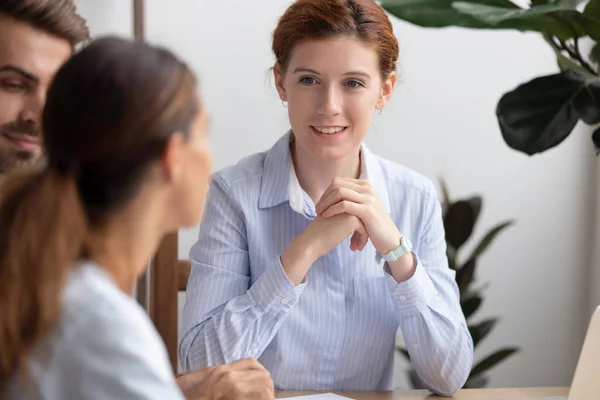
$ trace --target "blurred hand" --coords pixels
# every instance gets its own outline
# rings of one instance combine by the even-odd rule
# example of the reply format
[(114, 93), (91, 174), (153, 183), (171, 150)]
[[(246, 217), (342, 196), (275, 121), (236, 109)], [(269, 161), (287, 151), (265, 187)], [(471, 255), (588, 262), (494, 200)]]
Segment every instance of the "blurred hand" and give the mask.
[(229, 364), (198, 370), (182, 376), (177, 379), (178, 384), (185, 396), (189, 400), (274, 400), (274, 385), (269, 372), (257, 361), (253, 359), (245, 359)]

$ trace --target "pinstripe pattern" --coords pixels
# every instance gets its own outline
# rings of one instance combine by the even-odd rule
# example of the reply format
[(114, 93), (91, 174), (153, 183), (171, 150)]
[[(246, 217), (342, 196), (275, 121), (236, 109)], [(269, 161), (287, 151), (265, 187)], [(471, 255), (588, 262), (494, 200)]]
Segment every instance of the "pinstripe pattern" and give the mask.
[(440, 206), (432, 183), (417, 173), (371, 154), (363, 143), (363, 173), (371, 182), (402, 233), (411, 239), (418, 262), (415, 276), (397, 285), (382, 263), (377, 263), (375, 249), (369, 244), (361, 253), (349, 250), (350, 238), (317, 261), (308, 272), (306, 282), (294, 288), (282, 269), (279, 257), (295, 237), (304, 230), (315, 216), (313, 202), (299, 187), (290, 170), (289, 131), (269, 151), (250, 156), (214, 175), (197, 241), (190, 251), (192, 268), (183, 315), (183, 328), (179, 351), (183, 366), (188, 371), (209, 365), (227, 363), (247, 357), (257, 358), (271, 372), (277, 389), (352, 390), (387, 390), (393, 388), (393, 365), (395, 336), (400, 327), (411, 356), (412, 364), (430, 391), (450, 395), (462, 386), (471, 368), (473, 347), (459, 304), (453, 271), (448, 268)]

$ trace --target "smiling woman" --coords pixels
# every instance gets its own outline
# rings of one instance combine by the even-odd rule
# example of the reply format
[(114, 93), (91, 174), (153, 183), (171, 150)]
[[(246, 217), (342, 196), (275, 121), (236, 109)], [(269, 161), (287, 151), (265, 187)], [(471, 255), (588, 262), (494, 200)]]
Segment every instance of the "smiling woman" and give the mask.
[(472, 362), (473, 344), (460, 308), (453, 270), (448, 267), (441, 211), (433, 183), (418, 173), (372, 154), (364, 143), (375, 113), (387, 104), (395, 87), (398, 46), (390, 21), (381, 7), (371, 0), (299, 0), (292, 4), (280, 19), (273, 36), (275, 86), (283, 102), (287, 102), (291, 129), (267, 152), (252, 155), (214, 175), (198, 239), (190, 253), (192, 269), (187, 289), (180, 354), (185, 369), (190, 370), (250, 356), (256, 358), (271, 371), (277, 389), (334, 390), (393, 390), (394, 345), (398, 327), (402, 330), (414, 369), (430, 391), (444, 395), (454, 394), (466, 381)]

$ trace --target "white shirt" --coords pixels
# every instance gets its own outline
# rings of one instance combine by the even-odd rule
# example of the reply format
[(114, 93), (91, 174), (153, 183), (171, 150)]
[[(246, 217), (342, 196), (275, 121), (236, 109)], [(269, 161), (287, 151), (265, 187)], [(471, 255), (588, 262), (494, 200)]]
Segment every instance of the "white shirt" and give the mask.
[(135, 300), (121, 291), (105, 271), (92, 263), (82, 263), (72, 270), (62, 296), (62, 313), (53, 330), (28, 358), (28, 365), (33, 384), (27, 378), (17, 375), (9, 388), (8, 400), (67, 400), (142, 399), (179, 400), (184, 398), (175, 381), (163, 342), (144, 311)]

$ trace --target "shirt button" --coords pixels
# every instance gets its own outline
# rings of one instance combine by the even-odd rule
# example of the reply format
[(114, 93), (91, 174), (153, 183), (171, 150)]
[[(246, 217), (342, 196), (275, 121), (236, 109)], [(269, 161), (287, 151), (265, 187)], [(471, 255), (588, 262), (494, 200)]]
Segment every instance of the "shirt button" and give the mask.
[(280, 301), (280, 303), (284, 305), (287, 304), (289, 303), (287, 302), (289, 302), (287, 298), (282, 298)]
[(255, 349), (252, 349), (252, 355), (256, 356), (258, 353), (259, 352), (257, 348), (253, 348)]
[(406, 300), (406, 297), (402, 295), (403, 296), (399, 296), (399, 300), (404, 301)]

